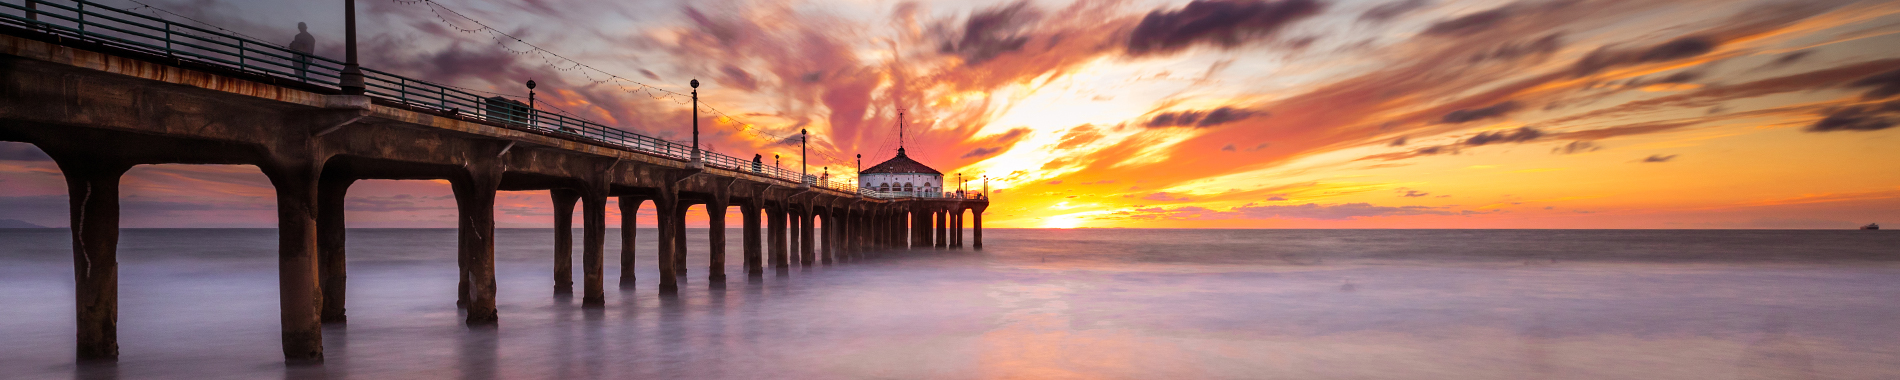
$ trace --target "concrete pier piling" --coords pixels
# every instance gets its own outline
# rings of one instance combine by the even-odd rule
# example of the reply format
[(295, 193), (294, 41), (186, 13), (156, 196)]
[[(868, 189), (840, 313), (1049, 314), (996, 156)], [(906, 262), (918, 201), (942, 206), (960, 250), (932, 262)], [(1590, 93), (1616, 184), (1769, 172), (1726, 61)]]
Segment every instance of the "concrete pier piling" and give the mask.
[(723, 283), (726, 279), (725, 267), (726, 263), (726, 226), (725, 219), (727, 211), (727, 205), (722, 202), (715, 202), (706, 204), (706, 211), (709, 219), (708, 232), (709, 245), (708, 280), (716, 286)]
[(572, 267), (572, 248), (573, 244), (572, 223), (573, 210), (580, 197), (578, 192), (567, 189), (555, 189), (549, 191), (554, 210), (554, 238), (553, 277), (554, 282), (553, 289), (555, 295), (571, 295), (573, 290)]
[(674, 268), (678, 248), (674, 241), (680, 239), (679, 225), (684, 223), (679, 217), (677, 195), (660, 197), (653, 200), (655, 205), (659, 234), (657, 245), (660, 249), (657, 253), (657, 269), (660, 274), (660, 283), (659, 287), (662, 294), (677, 294), (679, 286), (679, 274)]
[(622, 219), (621, 226), (622, 249), (620, 256), (620, 265), (619, 287), (623, 289), (634, 289), (636, 282), (635, 267), (637, 234), (637, 216), (643, 199), (627, 196), (619, 196), (618, 203)]
[(587, 307), (601, 307), (605, 306), (604, 285), (604, 247), (606, 235), (605, 205), (607, 196), (604, 190), (591, 189), (583, 193), (583, 291), (582, 306)]
[(801, 214), (802, 210), (794, 208), (787, 212), (788, 225), (786, 234), (787, 242), (787, 267), (791, 266), (802, 257), (800, 241), (802, 241), (802, 227), (804, 220)]
[(689, 239), (686, 233), (687, 228), (685, 224), (686, 215), (689, 211), (690, 203), (679, 202), (675, 209), (676, 214), (673, 226), (675, 232), (671, 241), (674, 247), (672, 267), (678, 279), (683, 282), (689, 271), (687, 258), (688, 254), (686, 241)]
[(767, 220), (767, 228), (769, 256), (770, 265), (775, 268), (787, 268), (786, 235), (787, 216), (782, 206), (766, 208)]
[(935, 210), (932, 212), (933, 218), (933, 226), (935, 235), (932, 246), (935, 248), (942, 249), (947, 247), (947, 211), (941, 210)]
[[(346, 310), (347, 272), (345, 244), (346, 240), (345, 205), (347, 190), (355, 180), (334, 171), (326, 171), (319, 181), (317, 212), (319, 279), (321, 290), (321, 321), (325, 324), (343, 324), (347, 322)], [(458, 288), (463, 295), (458, 297), (457, 306), (465, 306), (467, 302), (466, 293), (468, 289), (466, 261), (458, 259)]]
[(495, 227), (494, 206), (502, 175), (502, 170), (498, 163), (482, 162), (486, 165), (471, 165), (465, 173), (450, 180), (458, 208), (458, 257), (464, 268), (462, 280), (467, 284), (461, 295), (467, 299), (465, 324), (469, 326), (495, 326), (498, 322), (496, 297), (497, 293), (495, 266)]
[(807, 206), (799, 216), (799, 236), (800, 262), (801, 266), (810, 266), (814, 263), (815, 257), (815, 253), (814, 248), (815, 216), (812, 209)]
[(69, 198), (71, 231), (73, 241), (75, 273), (76, 356), (81, 362), (116, 361), (119, 353), (117, 342), (117, 272), (116, 250), (119, 234), (119, 181), (131, 165), (84, 156), (54, 155), (56, 163), (65, 175)]
[(963, 230), (965, 222), (965, 212), (961, 209), (956, 209), (953, 218), (951, 234), (952, 234), (953, 247), (960, 249), (964, 246), (963, 240), (964, 236)]
[(317, 274), (316, 212), (318, 175), (322, 167), (306, 152), (285, 152), (274, 158), (270, 164), (263, 166), (263, 171), (275, 188), (278, 208), (280, 315), (282, 331), (282, 345), (287, 362), (295, 363), (314, 363), (323, 361), (321, 322), (319, 313), (321, 297)]
[(979, 250), (983, 248), (982, 219), (983, 208), (977, 208), (972, 214), (973, 221), (972, 230), (973, 243), (972, 248)]
[(761, 277), (763, 273), (762, 252), (763, 248), (761, 232), (761, 207), (755, 202), (739, 204), (742, 216), (742, 246), (743, 266), (748, 277)]

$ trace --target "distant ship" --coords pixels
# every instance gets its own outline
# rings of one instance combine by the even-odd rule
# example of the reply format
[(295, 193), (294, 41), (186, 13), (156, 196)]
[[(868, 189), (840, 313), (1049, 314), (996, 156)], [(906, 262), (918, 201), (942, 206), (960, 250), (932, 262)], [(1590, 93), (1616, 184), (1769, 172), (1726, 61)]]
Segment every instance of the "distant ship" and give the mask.
[(1877, 230), (1881, 227), (1874, 223), (1870, 223), (1870, 224), (1860, 227), (1860, 230)]

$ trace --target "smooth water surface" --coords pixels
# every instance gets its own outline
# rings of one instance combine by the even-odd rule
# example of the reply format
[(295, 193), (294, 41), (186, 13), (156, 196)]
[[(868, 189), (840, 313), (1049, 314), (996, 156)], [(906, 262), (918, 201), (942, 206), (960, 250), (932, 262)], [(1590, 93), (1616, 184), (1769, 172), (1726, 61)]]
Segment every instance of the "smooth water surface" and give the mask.
[(256, 379), (261, 378), (404, 378), (1057, 379), (1900, 379), (1900, 233), (1847, 231), (1274, 230), (987, 230), (985, 250), (882, 251), (867, 259), (792, 269), (749, 281), (740, 269), (739, 229), (731, 227), (726, 287), (707, 284), (704, 230), (691, 231), (691, 270), (678, 298), (657, 297), (651, 229), (639, 233), (636, 289), (617, 289), (619, 233), (609, 231), (606, 308), (582, 309), (578, 299), (552, 296), (552, 230), (498, 230), (499, 329), (467, 330), (457, 309), (454, 230), (349, 230), (349, 325), (325, 330), (326, 364), (314, 367), (285, 367), (279, 344), (275, 230), (125, 229), (120, 246), (120, 362), (112, 366), (73, 364), (72, 262), (66, 230), (0, 230), (0, 378)]

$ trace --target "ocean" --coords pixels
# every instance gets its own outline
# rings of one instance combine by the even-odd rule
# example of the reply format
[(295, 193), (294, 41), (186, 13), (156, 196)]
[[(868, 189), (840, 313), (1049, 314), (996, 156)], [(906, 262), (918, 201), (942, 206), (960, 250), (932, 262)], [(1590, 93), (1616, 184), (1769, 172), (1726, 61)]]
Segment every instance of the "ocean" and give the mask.
[(689, 230), (690, 271), (678, 297), (658, 297), (652, 230), (639, 231), (636, 288), (617, 289), (619, 233), (608, 232), (607, 307), (585, 310), (578, 299), (552, 295), (552, 229), (497, 230), (499, 329), (464, 328), (456, 302), (455, 232), (451, 229), (349, 229), (349, 324), (325, 329), (325, 364), (286, 367), (279, 346), (274, 229), (126, 229), (120, 242), (119, 363), (75, 366), (70, 236), (64, 229), (0, 229), (0, 378), (253, 379), (283, 378), (434, 379), (674, 378), (697, 379), (1900, 379), (1900, 233), (1884, 231), (1658, 230), (986, 230), (986, 249), (883, 251), (858, 260), (793, 269), (750, 281), (741, 267), (739, 228), (728, 228), (728, 278), (723, 289), (707, 284), (705, 230)]

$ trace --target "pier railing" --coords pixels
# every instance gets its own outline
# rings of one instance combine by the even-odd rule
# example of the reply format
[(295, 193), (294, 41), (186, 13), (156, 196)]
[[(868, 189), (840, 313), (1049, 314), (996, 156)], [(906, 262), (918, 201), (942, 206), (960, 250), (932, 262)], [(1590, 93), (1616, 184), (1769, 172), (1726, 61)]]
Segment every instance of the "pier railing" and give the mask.
[(979, 193), (967, 192), (960, 194), (956, 192), (930, 192), (880, 191), (870, 188), (864, 188), (858, 192), (869, 197), (889, 199), (949, 200), (984, 200), (988, 198), (984, 195)]
[[(0, 3), (0, 23), (64, 39), (74, 39), (169, 59), (267, 77), (272, 80), (299, 83), (339, 93), (343, 62), (224, 31), (191, 25), (84, 0), (6, 0)], [(484, 97), (463, 89), (410, 78), (364, 67), (366, 94), (380, 100), (458, 118), (689, 162), (693, 159), (693, 146), (613, 128), (572, 116), (535, 109), (516, 100), (498, 96)], [(797, 184), (881, 198), (880, 192), (860, 190), (853, 181), (819, 180), (813, 176), (701, 149), (699, 159), (706, 166), (759, 175)]]

